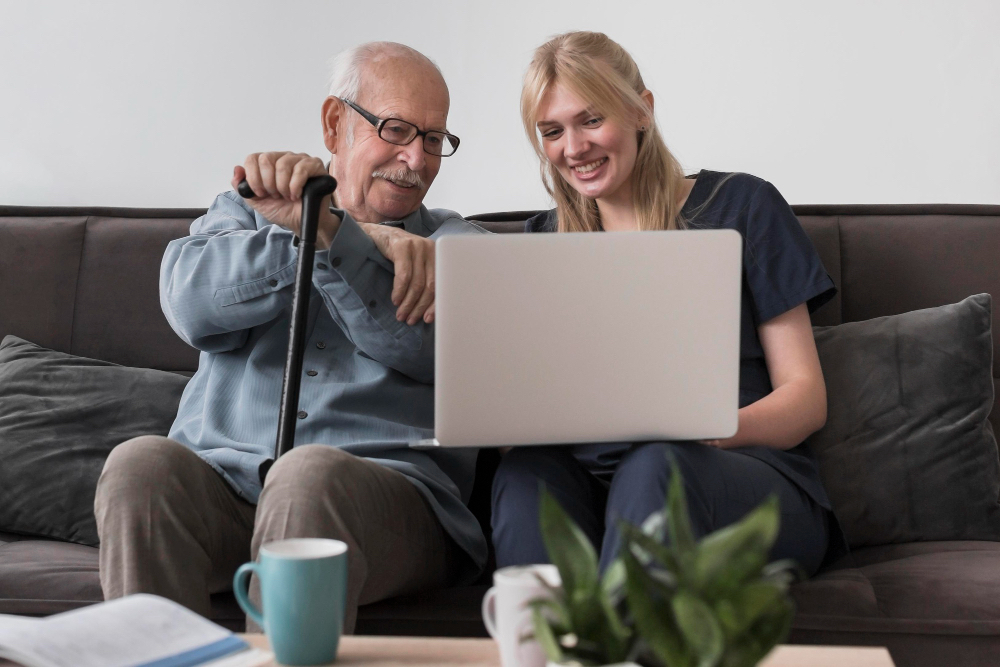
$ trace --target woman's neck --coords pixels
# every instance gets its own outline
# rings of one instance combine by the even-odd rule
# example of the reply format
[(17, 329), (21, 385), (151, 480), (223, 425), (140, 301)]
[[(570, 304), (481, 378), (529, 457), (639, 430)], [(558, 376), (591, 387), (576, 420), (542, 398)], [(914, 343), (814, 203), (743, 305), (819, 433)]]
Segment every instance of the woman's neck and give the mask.
[[(630, 190), (624, 193), (615, 193), (624, 195), (596, 200), (602, 228), (606, 231), (638, 231), (638, 222)], [(677, 196), (679, 210), (683, 207), (694, 186), (695, 179), (682, 179)]]
[(633, 204), (631, 200), (624, 202), (615, 202), (604, 200), (597, 200), (598, 210), (603, 231), (634, 231), (638, 229), (638, 225)]
[(638, 230), (638, 222), (635, 211), (630, 184), (626, 182), (614, 193), (610, 196), (596, 200), (602, 228), (606, 231), (633, 231)]

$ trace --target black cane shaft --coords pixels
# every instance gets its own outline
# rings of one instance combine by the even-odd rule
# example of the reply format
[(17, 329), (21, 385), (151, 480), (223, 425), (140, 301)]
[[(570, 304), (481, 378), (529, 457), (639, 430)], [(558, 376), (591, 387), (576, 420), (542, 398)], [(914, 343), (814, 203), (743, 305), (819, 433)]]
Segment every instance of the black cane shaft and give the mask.
[[(293, 297), (288, 350), (282, 388), (278, 430), (275, 447), (275, 460), (293, 448), (298, 409), (299, 396), (312, 275), (318, 224), (323, 199), (336, 188), (336, 180), (329, 176), (309, 178), (303, 189), (300, 239)], [(240, 195), (249, 200), (256, 196), (247, 182), (242, 180), (237, 189)], [(262, 469), (264, 475), (269, 467), (265, 465)]]
[(304, 238), (311, 232), (313, 239), (312, 243), (303, 238), (298, 247), (299, 254), (293, 296), (289, 342), (284, 375), (279, 416), (279, 426), (275, 449), (275, 460), (292, 449), (294, 445), (294, 436), (298, 412), (299, 396), (308, 312), (309, 292), (311, 284), (315, 247), (316, 223), (315, 219), (311, 221), (312, 230), (308, 229), (310, 222), (304, 222), (302, 232)]

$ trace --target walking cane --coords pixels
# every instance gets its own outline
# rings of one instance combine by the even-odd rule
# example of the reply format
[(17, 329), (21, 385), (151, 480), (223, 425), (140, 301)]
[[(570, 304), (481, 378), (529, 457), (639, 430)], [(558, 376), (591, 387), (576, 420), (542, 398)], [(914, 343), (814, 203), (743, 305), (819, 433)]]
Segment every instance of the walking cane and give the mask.
[[(292, 449), (294, 442), (295, 423), (297, 418), (299, 394), (314, 254), (321, 200), (336, 189), (336, 180), (328, 175), (309, 178), (303, 187), (302, 200), (302, 212), (298, 243), (299, 252), (293, 296), (288, 349), (284, 374), (274, 457), (263, 462), (259, 468), (258, 473), (262, 485), (273, 462)], [(253, 199), (256, 195), (245, 179), (237, 187), (238, 193), (245, 199)]]

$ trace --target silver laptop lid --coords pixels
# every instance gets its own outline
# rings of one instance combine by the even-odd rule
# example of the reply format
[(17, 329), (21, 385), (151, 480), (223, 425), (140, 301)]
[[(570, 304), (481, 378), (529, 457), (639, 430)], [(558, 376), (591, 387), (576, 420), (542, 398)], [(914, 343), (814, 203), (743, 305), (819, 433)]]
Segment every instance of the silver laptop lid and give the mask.
[(440, 446), (483, 446), (718, 438), (732, 436), (737, 429), (742, 237), (734, 230), (449, 236), (437, 240), (435, 434)]

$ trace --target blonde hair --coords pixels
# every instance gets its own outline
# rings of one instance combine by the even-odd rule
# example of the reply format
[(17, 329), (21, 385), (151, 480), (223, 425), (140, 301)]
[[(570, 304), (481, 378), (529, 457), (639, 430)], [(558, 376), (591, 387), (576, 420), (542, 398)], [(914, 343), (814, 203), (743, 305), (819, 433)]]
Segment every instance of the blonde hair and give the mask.
[(601, 231), (602, 227), (596, 201), (578, 193), (546, 159), (536, 125), (542, 99), (555, 83), (559, 83), (587, 102), (599, 115), (628, 123), (639, 117), (647, 117), (646, 130), (637, 130), (638, 151), (631, 178), (634, 211), (639, 230), (660, 230), (686, 228), (686, 224), (680, 215), (678, 196), (684, 177), (681, 166), (667, 148), (658, 130), (651, 110), (641, 96), (646, 89), (636, 64), (627, 51), (603, 33), (578, 31), (556, 36), (537, 49), (525, 75), (521, 98), (521, 114), (526, 133), (541, 162), (540, 168), (543, 184), (557, 204), (558, 231)]

